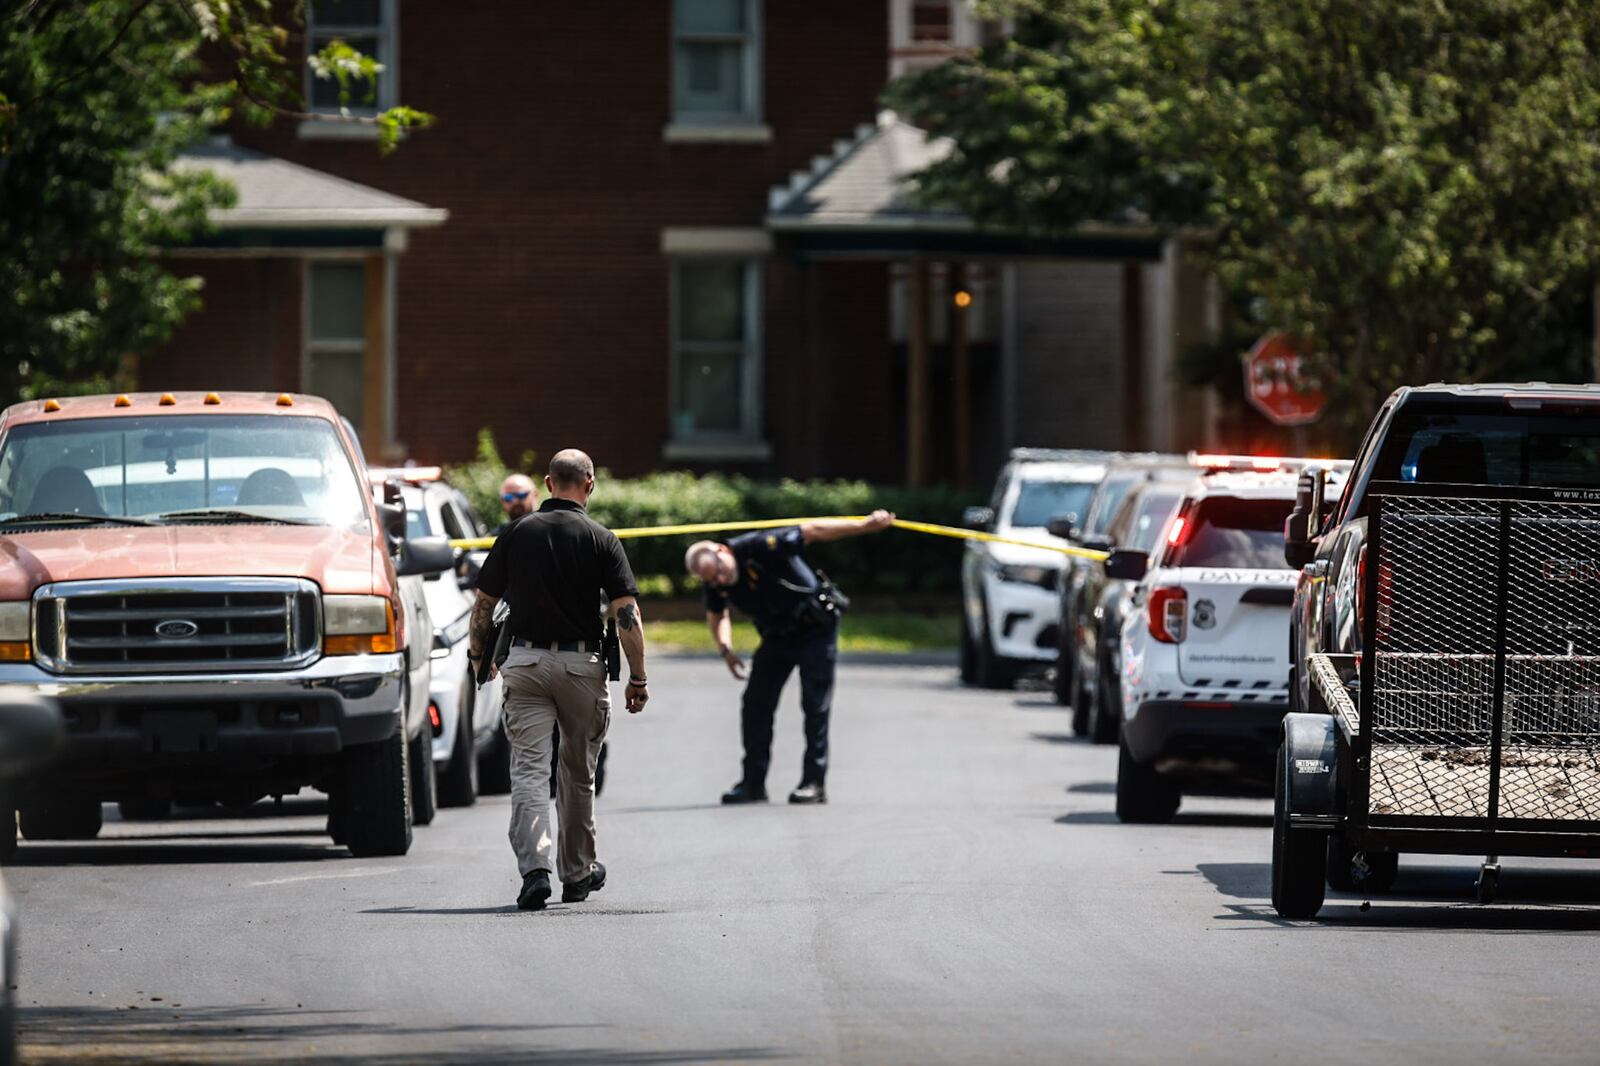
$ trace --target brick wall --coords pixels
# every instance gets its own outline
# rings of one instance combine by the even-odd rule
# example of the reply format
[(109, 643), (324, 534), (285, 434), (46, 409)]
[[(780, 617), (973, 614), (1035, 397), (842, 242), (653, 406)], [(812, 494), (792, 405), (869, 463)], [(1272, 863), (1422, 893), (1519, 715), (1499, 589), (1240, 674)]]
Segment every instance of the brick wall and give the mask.
[[(661, 132), (670, 119), (670, 4), (596, 0), (581, 5), (496, 4), (492, 18), (474, 20), (460, 4), (403, 3), (400, 33), (400, 99), (437, 115), (440, 122), (382, 159), (370, 142), (300, 140), (292, 123), (236, 135), (258, 149), (451, 211), (445, 227), (413, 232), (410, 249), (399, 258), (399, 436), (420, 462), (468, 456), (480, 425), (493, 428), (505, 454), (582, 446), (620, 475), (658, 467), (668, 432), (668, 265), (659, 248), (665, 226), (760, 226), (768, 189), (872, 116), (884, 78), (888, 20), (883, 4), (856, 0), (767, 0), (764, 19), (764, 113), (776, 137), (766, 145), (668, 145)], [(768, 272), (768, 421), (776, 454), (770, 470), (790, 473), (810, 461), (786, 403), (772, 403), (774, 391), (793, 381), (794, 345), (775, 341), (774, 321), (793, 321), (794, 271), (775, 261)], [(868, 434), (857, 443), (832, 445), (825, 465), (842, 473), (875, 465), (876, 439)], [(872, 329), (873, 353), (886, 360), (881, 316)], [(833, 349), (859, 359), (864, 348), (853, 342)], [(875, 383), (856, 401), (865, 409)]]
[(224, 258), (171, 259), (170, 267), (178, 276), (203, 278), (202, 309), (190, 318), (166, 348), (140, 359), (137, 386), (147, 391), (221, 389), (275, 391), (298, 389), (301, 342), (301, 268), (299, 260), (279, 258), (244, 259)]

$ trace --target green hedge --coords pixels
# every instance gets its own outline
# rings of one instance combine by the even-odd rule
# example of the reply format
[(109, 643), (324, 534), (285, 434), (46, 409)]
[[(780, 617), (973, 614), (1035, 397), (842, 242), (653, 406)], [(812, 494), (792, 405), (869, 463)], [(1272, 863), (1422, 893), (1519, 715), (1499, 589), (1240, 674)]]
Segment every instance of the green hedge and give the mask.
[[(589, 509), (597, 521), (614, 528), (866, 513), (879, 506), (905, 518), (958, 526), (964, 508), (984, 501), (977, 492), (944, 488), (875, 487), (859, 481), (760, 481), (740, 476), (662, 472), (635, 479), (613, 479), (602, 473)], [(809, 548), (806, 558), (825, 571), (849, 594), (957, 593), (962, 545), (956, 540), (893, 530), (881, 534)], [(643, 585), (662, 592), (669, 580), (674, 591), (686, 591), (691, 584), (683, 571), (682, 555), (694, 536), (678, 535), (626, 540), (628, 555)], [(499, 515), (498, 488), (506, 470), (487, 431), (480, 435), (478, 460), (448, 470), (449, 479), (466, 493), (484, 517)]]

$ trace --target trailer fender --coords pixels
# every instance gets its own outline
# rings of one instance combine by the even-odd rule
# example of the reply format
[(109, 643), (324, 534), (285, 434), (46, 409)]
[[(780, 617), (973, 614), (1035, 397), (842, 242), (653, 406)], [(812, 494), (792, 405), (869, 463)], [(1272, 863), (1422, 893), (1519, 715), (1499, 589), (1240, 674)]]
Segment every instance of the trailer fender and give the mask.
[(1334, 719), (1328, 715), (1305, 713), (1288, 713), (1284, 718), (1283, 736), (1286, 809), (1291, 824), (1308, 827), (1336, 825), (1340, 819), (1336, 804), (1336, 751)]

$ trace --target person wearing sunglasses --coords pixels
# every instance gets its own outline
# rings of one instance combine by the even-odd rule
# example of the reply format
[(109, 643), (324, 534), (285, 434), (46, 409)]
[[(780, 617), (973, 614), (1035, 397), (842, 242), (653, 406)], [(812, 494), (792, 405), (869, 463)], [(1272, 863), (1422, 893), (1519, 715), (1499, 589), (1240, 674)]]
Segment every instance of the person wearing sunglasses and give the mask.
[(525, 474), (517, 473), (506, 477), (500, 488), (501, 504), (507, 518), (494, 532), (495, 537), (501, 535), (521, 518), (535, 510), (538, 500), (536, 488), (532, 479)]

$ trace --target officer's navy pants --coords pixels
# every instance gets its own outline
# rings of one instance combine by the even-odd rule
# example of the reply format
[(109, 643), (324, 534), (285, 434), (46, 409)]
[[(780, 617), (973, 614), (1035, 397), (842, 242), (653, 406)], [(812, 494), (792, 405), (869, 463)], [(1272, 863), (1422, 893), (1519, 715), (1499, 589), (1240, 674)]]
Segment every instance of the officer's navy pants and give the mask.
[(799, 671), (806, 746), (800, 784), (823, 784), (828, 764), (828, 731), (837, 656), (837, 626), (830, 626), (797, 636), (777, 636), (764, 638), (752, 658), (742, 705), (742, 731), (744, 751), (743, 780), (747, 786), (764, 790), (770, 762), (775, 712), (790, 672)]

